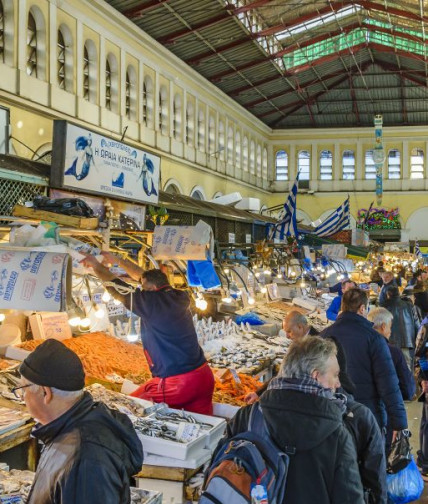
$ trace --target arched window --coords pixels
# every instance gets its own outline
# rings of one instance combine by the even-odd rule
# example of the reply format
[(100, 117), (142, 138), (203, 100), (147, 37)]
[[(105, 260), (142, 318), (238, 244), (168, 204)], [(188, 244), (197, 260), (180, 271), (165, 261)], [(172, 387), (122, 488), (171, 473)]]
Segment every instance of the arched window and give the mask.
[(235, 163), (236, 167), (240, 168), (241, 166), (241, 135), (239, 131), (236, 131), (235, 138)]
[(198, 139), (197, 144), (198, 150), (204, 152), (205, 150), (205, 115), (203, 110), (199, 108), (198, 115)]
[(153, 101), (153, 84), (152, 80), (150, 76), (146, 75), (143, 82), (143, 104), (142, 102), (143, 108), (143, 122), (146, 127), (153, 127), (153, 110), (154, 106)]
[(27, 34), (27, 68), (26, 66), (27, 75), (38, 77), (38, 36), (36, 23), (35, 18), (31, 10), (28, 15)]
[(253, 140), (251, 140), (250, 145), (250, 149), (249, 160), (250, 160), (249, 164), (250, 170), (250, 174), (255, 175), (255, 144)]
[(201, 201), (205, 200), (205, 197), (201, 188), (197, 186), (193, 189), (190, 195), (193, 198)]
[(177, 195), (181, 194), (179, 189), (177, 185), (173, 183), (171, 183), (163, 190), (168, 194), (173, 195)]
[(168, 134), (168, 111), (167, 90), (164, 85), (159, 88), (159, 115), (158, 113), (159, 121), (159, 130), (163, 136)]
[(234, 148), (233, 150), (234, 142), (234, 134), (232, 126), (228, 126), (227, 145), (227, 153), (226, 160), (227, 158), (227, 163), (232, 164), (233, 164), (234, 154)]
[(5, 29), (5, 17), (3, 5), (2, 1), (0, 0), (0, 62), (4, 62), (5, 60), (5, 39), (4, 35)]
[(265, 148), (263, 148), (262, 161), (262, 175), (263, 179), (267, 180), (268, 178), (268, 156), (267, 149)]
[(401, 164), (400, 151), (396, 149), (391, 149), (388, 153), (388, 179), (401, 179)]
[(355, 158), (354, 151), (350, 150), (345, 150), (342, 155), (342, 176), (343, 180), (355, 180)]
[(419, 148), (413, 148), (411, 152), (411, 156), (410, 179), (421, 179), (425, 178), (424, 171), (424, 151)]
[(61, 25), (57, 33), (57, 81), (60, 88), (67, 91), (73, 91), (73, 57), (72, 38), (71, 33), (67, 26)]
[(299, 177), (299, 187), (304, 188), (309, 188), (310, 172), (310, 155), (309, 151), (303, 150), (298, 153), (298, 170), (300, 174)]
[(226, 158), (225, 157), (225, 130), (223, 121), (219, 121), (218, 130), (218, 149), (219, 157), (222, 159)]
[(216, 150), (215, 143), (215, 121), (214, 117), (211, 115), (209, 116), (208, 129), (208, 154), (211, 155), (215, 153), (217, 149)]
[(182, 104), (181, 97), (178, 93), (174, 96), (173, 107), (173, 137), (177, 140), (181, 138), (182, 124)]
[(365, 179), (367, 180), (376, 179), (376, 168), (373, 156), (373, 150), (367, 150), (365, 154)]
[(116, 58), (110, 53), (106, 58), (105, 67), (105, 108), (113, 112), (118, 112), (118, 67)]
[(248, 172), (249, 167), (248, 160), (249, 162), (248, 143), (248, 139), (245, 135), (243, 139), (242, 152), (242, 164), (243, 170), (244, 172)]
[(137, 117), (137, 77), (136, 72), (133, 66), (129, 65), (126, 72), (125, 93), (125, 114), (128, 119), (135, 121)]
[(285, 150), (281, 150), (276, 153), (276, 166), (275, 164), (276, 171), (276, 175), (275, 179), (278, 181), (284, 181), (288, 180), (289, 176), (288, 171), (288, 155), (286, 151)]
[(87, 40), (84, 45), (83, 52), (83, 98), (88, 101), (92, 103), (96, 103), (97, 99), (97, 54), (95, 45), (92, 40)]
[(186, 121), (185, 140), (186, 144), (192, 147), (194, 146), (195, 123), (195, 115), (194, 106), (192, 102), (188, 101), (186, 105)]
[(262, 175), (262, 165), (261, 146), (259, 145), (257, 146), (256, 157), (256, 173), (257, 177), (261, 177)]
[(333, 176), (333, 159), (332, 152), (328, 150), (323, 150), (320, 154), (320, 180), (332, 180)]

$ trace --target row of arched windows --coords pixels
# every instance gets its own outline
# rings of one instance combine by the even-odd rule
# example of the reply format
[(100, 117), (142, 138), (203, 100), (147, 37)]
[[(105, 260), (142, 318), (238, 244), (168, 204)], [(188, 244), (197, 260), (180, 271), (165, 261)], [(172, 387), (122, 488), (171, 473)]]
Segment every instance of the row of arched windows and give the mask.
[[(89, 102), (100, 105), (115, 113), (123, 113), (129, 120), (140, 121), (138, 107), (141, 102), (142, 112), (141, 122), (147, 127), (154, 129), (156, 126), (162, 135), (169, 136), (211, 156), (215, 156), (251, 175), (267, 179), (268, 175), (267, 149), (255, 140), (235, 129), (234, 125), (227, 125), (204, 105), (196, 110), (195, 104), (189, 99), (184, 105), (181, 93), (170, 96), (169, 83), (160, 83), (157, 97), (151, 75), (145, 75), (142, 85), (142, 97), (138, 96), (138, 72), (134, 65), (129, 64), (125, 71), (125, 83), (120, 82), (120, 64), (114, 53), (108, 51), (103, 62), (99, 62), (99, 56), (95, 42), (89, 39), (83, 42), (82, 53), (82, 76), (77, 93)], [(42, 11), (34, 5), (28, 10), (26, 42), (26, 68), (27, 74), (41, 80), (46, 80), (46, 58), (49, 53), (46, 49), (46, 23)], [(58, 87), (71, 93), (75, 92), (74, 42), (72, 33), (66, 24), (60, 24), (56, 36), (56, 77)], [(0, 59), (4, 53), (4, 0), (0, 0)], [(124, 87), (124, 110), (121, 110), (121, 98), (120, 91), (121, 83)], [(104, 89), (100, 89), (99, 67), (104, 75), (103, 83)]]
[[(410, 179), (421, 179), (425, 178), (424, 161), (424, 151), (419, 148), (413, 148), (411, 152), (410, 161)], [(401, 155), (399, 149), (390, 149), (386, 158), (388, 180), (401, 179), (402, 174), (401, 165)], [(320, 180), (333, 180), (333, 153), (329, 150), (322, 150), (319, 155), (319, 176)], [(341, 180), (355, 180), (356, 176), (355, 157), (354, 151), (350, 150), (344, 150), (342, 155)], [(289, 180), (288, 158), (288, 154), (284, 149), (276, 152), (275, 177), (276, 181), (284, 181)], [(298, 152), (297, 163), (297, 169), (300, 173), (299, 180), (304, 181), (310, 179), (310, 153), (306, 150), (302, 150)], [(373, 154), (374, 150), (366, 150), (364, 158), (364, 179), (369, 180), (376, 178), (376, 166)]]

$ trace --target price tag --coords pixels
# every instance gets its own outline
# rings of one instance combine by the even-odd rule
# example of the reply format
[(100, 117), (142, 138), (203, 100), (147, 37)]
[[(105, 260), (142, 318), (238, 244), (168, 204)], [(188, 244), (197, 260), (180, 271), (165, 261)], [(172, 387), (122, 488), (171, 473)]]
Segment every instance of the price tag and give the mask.
[(235, 233), (228, 233), (228, 239), (229, 243), (235, 243)]
[(241, 384), (241, 381), (238, 374), (236, 370), (232, 368), (230, 368), (230, 371), (234, 380), (237, 384)]
[(183, 422), (180, 422), (178, 427), (176, 436), (178, 440), (184, 443), (188, 443), (195, 439), (199, 437), (200, 425)]

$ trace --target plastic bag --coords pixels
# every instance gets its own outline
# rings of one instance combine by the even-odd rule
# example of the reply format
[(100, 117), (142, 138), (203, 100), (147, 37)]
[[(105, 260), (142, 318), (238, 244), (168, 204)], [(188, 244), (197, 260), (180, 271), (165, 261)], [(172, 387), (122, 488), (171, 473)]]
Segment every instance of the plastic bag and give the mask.
[(420, 498), (424, 488), (424, 482), (412, 455), (412, 461), (402, 470), (394, 474), (387, 474), (387, 487), (388, 497), (391, 502), (395, 504), (403, 504), (412, 502)]
[(248, 323), (251, 325), (262, 325), (266, 323), (259, 317), (259, 315), (253, 312), (249, 312), (245, 314), (237, 317), (235, 321), (239, 326), (242, 323)]
[(209, 289), (221, 287), (221, 283), (213, 265), (210, 260), (203, 261), (189, 260), (187, 263), (187, 279), (189, 286), (196, 287), (202, 287), (205, 289)]
[(388, 455), (387, 466), (388, 473), (396, 473), (404, 469), (412, 460), (411, 455), (411, 449), (409, 439), (411, 435), (410, 430), (403, 430), (398, 433), (395, 441), (392, 444), (389, 456)]

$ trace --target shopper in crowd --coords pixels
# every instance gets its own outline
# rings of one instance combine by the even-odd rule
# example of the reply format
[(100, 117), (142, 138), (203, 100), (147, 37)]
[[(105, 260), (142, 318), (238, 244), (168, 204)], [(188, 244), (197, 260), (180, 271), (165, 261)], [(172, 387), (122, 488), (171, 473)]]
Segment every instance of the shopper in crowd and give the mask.
[(112, 254), (103, 254), (107, 263), (115, 263), (124, 268), (133, 279), (140, 283), (141, 287), (131, 294), (120, 294), (114, 286), (127, 288), (131, 286), (119, 279), (92, 256), (87, 256), (84, 263), (87, 267), (91, 267), (96, 275), (103, 281), (111, 282), (115, 285), (109, 288), (110, 293), (141, 319), (141, 335), (145, 353), (153, 377), (130, 395), (156, 402), (166, 402), (170, 407), (205, 414), (212, 414), (212, 397), (214, 389), (214, 377), (198, 341), (190, 309), (190, 298), (187, 292), (173, 288), (169, 283), (166, 275), (159, 270), (143, 270), (131, 263), (118, 258)]
[(345, 292), (351, 288), (355, 288), (357, 284), (350, 279), (347, 278), (342, 281), (341, 288), (341, 292), (343, 292), (333, 299), (326, 312), (327, 319), (331, 321), (335, 321), (340, 311), (341, 305), (342, 297)]
[(143, 459), (142, 446), (128, 417), (121, 413), (111, 410), (103, 404), (94, 402), (90, 394), (83, 391), (85, 376), (82, 364), (78, 356), (59, 341), (50, 338), (36, 348), (23, 362), (20, 368), (21, 384), (13, 389), (16, 395), (24, 400), (30, 413), (38, 422), (31, 433), (43, 446), (34, 481), (27, 504), (74, 504), (78, 503), (105, 504), (130, 504), (130, 478), (141, 470)]
[(388, 309), (381, 307), (377, 307), (370, 311), (367, 318), (373, 323), (373, 328), (385, 338), (388, 344), (388, 346), (397, 375), (399, 383), (399, 387), (403, 398), (403, 400), (411, 400), (416, 392), (416, 383), (412, 372), (407, 363), (404, 355), (401, 349), (396, 345), (391, 344), (391, 338), (394, 316)]
[(382, 276), (381, 277), (382, 274), (385, 270), (383, 261), (379, 261), (377, 267), (373, 269), (372, 274), (371, 272), (370, 280), (372, 283), (376, 283), (381, 287), (383, 283)]
[(412, 276), (408, 283), (409, 286), (413, 285), (413, 286), (419, 283), (425, 284), (427, 282), (428, 278), (428, 273), (422, 269), (418, 269)]
[(386, 300), (384, 306), (393, 315), (390, 338), (388, 338), (390, 343), (398, 348), (401, 348), (407, 363), (409, 369), (413, 369), (413, 357), (416, 338), (419, 328), (419, 318), (414, 305), (410, 300), (405, 299), (401, 299), (398, 287), (394, 286), (388, 286), (386, 290)]
[[(339, 367), (336, 355), (336, 347), (333, 341), (316, 337), (303, 338), (291, 344), (280, 368), (278, 376), (271, 380), (268, 389), (260, 399), (261, 409), (272, 439), (280, 447), (285, 447), (296, 452), (290, 456), (285, 495), (282, 504), (300, 504), (304, 503), (331, 504), (341, 503), (363, 504), (363, 490), (358, 468), (355, 444), (343, 421), (343, 416), (346, 410), (346, 400), (335, 395), (333, 391), (340, 386), (339, 377)], [(228, 426), (226, 440), (247, 430), (252, 405), (241, 408)]]
[(387, 423), (386, 412), (393, 431), (397, 431), (407, 428), (407, 417), (400, 391), (397, 376), (386, 341), (373, 327), (372, 323), (367, 320), (368, 300), (367, 293), (361, 289), (349, 289), (342, 297), (342, 310), (335, 323), (328, 327), (322, 332), (320, 336), (332, 338), (342, 346), (346, 356), (347, 366), (345, 370), (355, 385), (355, 391), (354, 396), (357, 401), (367, 406), (374, 414), (381, 428), (386, 427)]
[(388, 288), (389, 287), (393, 287), (391, 286), (397, 287), (397, 283), (396, 281), (393, 273), (389, 271), (386, 271), (381, 274), (383, 282), (382, 288), (379, 294), (379, 297), (378, 302), (379, 306), (385, 306), (386, 302), (386, 292)]
[(427, 367), (428, 353), (428, 322), (422, 325), (417, 337), (415, 353), (416, 363), (416, 368), (418, 371), (418, 380), (422, 390), (422, 394), (417, 401), (422, 402), (422, 413), (420, 425), (419, 438), (420, 448), (417, 453), (417, 463), (421, 470), (423, 479), (428, 482), (428, 371)]
[(420, 310), (421, 318), (425, 318), (428, 314), (428, 294), (425, 283), (423, 278), (425, 273), (421, 274), (413, 288), (414, 304)]

